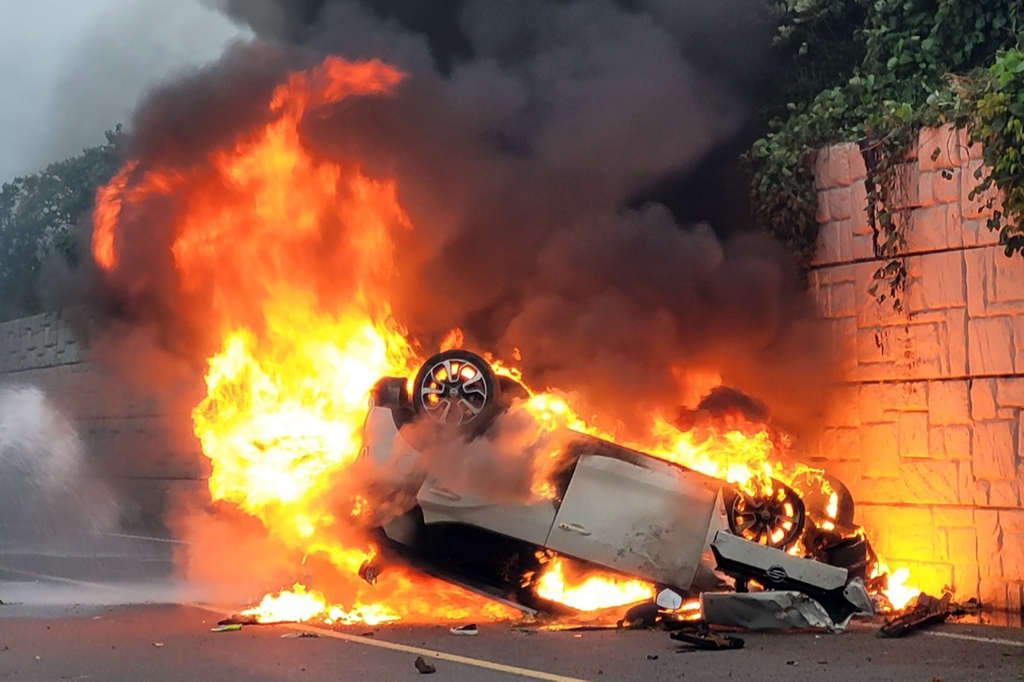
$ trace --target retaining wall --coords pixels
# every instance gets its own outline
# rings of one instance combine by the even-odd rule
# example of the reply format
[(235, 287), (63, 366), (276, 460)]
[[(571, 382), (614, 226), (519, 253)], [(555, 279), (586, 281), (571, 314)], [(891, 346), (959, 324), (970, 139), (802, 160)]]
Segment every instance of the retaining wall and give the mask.
[(972, 173), (981, 165), (977, 148), (969, 148), (962, 133), (948, 127), (922, 132), (915, 157), (904, 167), (908, 281), (903, 312), (895, 312), (889, 302), (878, 304), (867, 291), (881, 262), (873, 256), (873, 233), (866, 214), (865, 164), (857, 145), (840, 145), (820, 151), (817, 162), (820, 235), (810, 285), (841, 349), (846, 384), (833, 395), (818, 442), (811, 446), (824, 465), (848, 483), (857, 501), (861, 523), (871, 530), (876, 548), (891, 563), (909, 566), (918, 585), (933, 592), (952, 585), (959, 597), (979, 597), (987, 604), (1019, 610), (1024, 599), (1024, 484), (1022, 410), (1024, 406), (1024, 258), (1007, 258), (986, 225), (985, 197), (971, 201), (968, 194), (977, 183)]
[(91, 466), (113, 484), (120, 501), (125, 528), (149, 533), (163, 532), (163, 513), (171, 492), (203, 485), (199, 445), (191, 432), (190, 407), (198, 403), (199, 397), (178, 392), (147, 393), (127, 383), (115, 373), (98, 364), (84, 362), (82, 350), (69, 329), (56, 314), (44, 314), (0, 324), (0, 385), (37, 385), (77, 427)]

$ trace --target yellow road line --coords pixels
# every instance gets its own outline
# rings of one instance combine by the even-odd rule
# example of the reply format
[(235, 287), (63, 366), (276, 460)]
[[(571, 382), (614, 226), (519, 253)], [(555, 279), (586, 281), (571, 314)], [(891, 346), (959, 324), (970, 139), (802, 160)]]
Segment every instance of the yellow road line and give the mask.
[(320, 636), (333, 638), (357, 644), (415, 654), (428, 658), (432, 658), (496, 671), (518, 676), (551, 682), (589, 682), (580, 678), (576, 678), (530, 669), (493, 662), (429, 649), (351, 635), (330, 630), (300, 625), (289, 625), (292, 629), (314, 633)]

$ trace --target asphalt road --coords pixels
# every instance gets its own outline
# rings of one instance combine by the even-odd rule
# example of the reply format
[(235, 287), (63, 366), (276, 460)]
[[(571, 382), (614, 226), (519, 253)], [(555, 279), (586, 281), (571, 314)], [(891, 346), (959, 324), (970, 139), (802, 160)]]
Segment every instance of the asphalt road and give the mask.
[[(241, 631), (214, 633), (209, 628), (233, 609), (197, 606), (205, 596), (193, 586), (175, 585), (167, 542), (122, 536), (108, 538), (100, 553), (93, 538), (86, 546), (43, 547), (0, 542), (0, 664), (0, 681), (176, 682), (183, 680), (202, 682), (254, 680), (319, 682), (421, 680), (413, 661), (421, 656), (437, 668), (430, 681), (469, 682), (546, 680), (550, 682), (633, 680), (648, 682), (706, 680), (712, 681), (817, 680), (869, 682), (875, 680), (998, 680), (1012, 682), (1024, 681), (1024, 629), (983, 625), (944, 625), (901, 640), (876, 639), (877, 624), (862, 623), (839, 635), (807, 633), (742, 634), (747, 646), (740, 650), (701, 653), (679, 645), (663, 631), (542, 631), (503, 624), (483, 624), (477, 637), (452, 636), (447, 627), (309, 628), (302, 626), (245, 626)], [(317, 638), (284, 638), (304, 628), (317, 631)]]
[[(672, 680), (858, 680), (998, 680), (1013, 682), (1024, 679), (1024, 630), (988, 626), (946, 625), (900, 640), (877, 640), (874, 626), (864, 624), (840, 635), (805, 633), (743, 634), (747, 646), (737, 651), (700, 652), (682, 648), (663, 631), (528, 632), (502, 624), (484, 625), (477, 637), (455, 637), (445, 627), (309, 628), (298, 626), (245, 626), (240, 632), (210, 632), (221, 613), (200, 607), (176, 605), (109, 605), (7, 604), (0, 607), (0, 679), (23, 681), (93, 680), (164, 682), (184, 680), (204, 681), (275, 680), (388, 682), (421, 678), (413, 663), (421, 655), (438, 669), (430, 680), (477, 682), (544, 679), (554, 682), (621, 680), (652, 682)], [(301, 629), (318, 631), (318, 638), (287, 638)], [(60, 586), (36, 585), (43, 592)]]

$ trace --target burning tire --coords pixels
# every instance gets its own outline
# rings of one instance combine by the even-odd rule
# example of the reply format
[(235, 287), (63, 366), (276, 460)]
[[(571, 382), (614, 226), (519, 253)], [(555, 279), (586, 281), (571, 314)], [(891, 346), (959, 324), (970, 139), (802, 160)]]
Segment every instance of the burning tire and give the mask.
[(772, 490), (770, 494), (751, 495), (739, 489), (734, 490), (731, 499), (726, 500), (728, 522), (732, 533), (747, 540), (781, 549), (788, 547), (800, 537), (805, 525), (805, 507), (801, 498), (793, 489), (777, 480), (772, 480)]
[(492, 369), (484, 359), (474, 353), (463, 350), (449, 350), (433, 356), (426, 361), (417, 374), (413, 386), (413, 405), (417, 414), (426, 416), (442, 424), (457, 426), (478, 433), (487, 427), (498, 410), (500, 386)]

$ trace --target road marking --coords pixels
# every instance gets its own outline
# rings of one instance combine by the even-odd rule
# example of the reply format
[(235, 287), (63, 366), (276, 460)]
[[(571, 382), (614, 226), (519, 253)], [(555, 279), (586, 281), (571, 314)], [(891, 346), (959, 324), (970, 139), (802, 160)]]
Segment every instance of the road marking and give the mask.
[(551, 682), (590, 682), (579, 678), (574, 678), (536, 670), (507, 665), (486, 660), (467, 657), (434, 650), (406, 645), (337, 632), (332, 630), (292, 624), (283, 624), (296, 630), (310, 632), (325, 637), (335, 638), (353, 643), (419, 655), (425, 658), (433, 658), (477, 667), (529, 678)]
[(112, 584), (104, 584), (78, 580), (40, 573), (10, 568), (0, 565), (0, 572), (5, 572), (23, 576), (75, 585), (114, 591), (119, 592), (124, 591), (123, 587)]
[[(551, 682), (591, 682), (580, 678), (569, 677), (541, 671), (513, 666), (434, 650), (367, 638), (299, 624), (281, 623), (280, 625), (299, 631), (311, 632), (323, 637), (328, 637), (363, 645), (415, 654), (422, 656), (496, 671), (518, 676)], [(0, 565), (0, 570), (30, 577), (40, 578), (77, 585), (108, 589), (116, 591), (122, 590), (119, 586), (94, 583), (27, 571), (7, 568)], [(209, 605), (184, 602), (182, 605), (208, 611), (220, 615), (224, 612)]]
[(996, 638), (993, 638), (937, 631), (925, 631), (924, 634), (931, 636), (958, 639), (968, 641), (995, 644), (1024, 648), (1024, 641), (1020, 641)]

